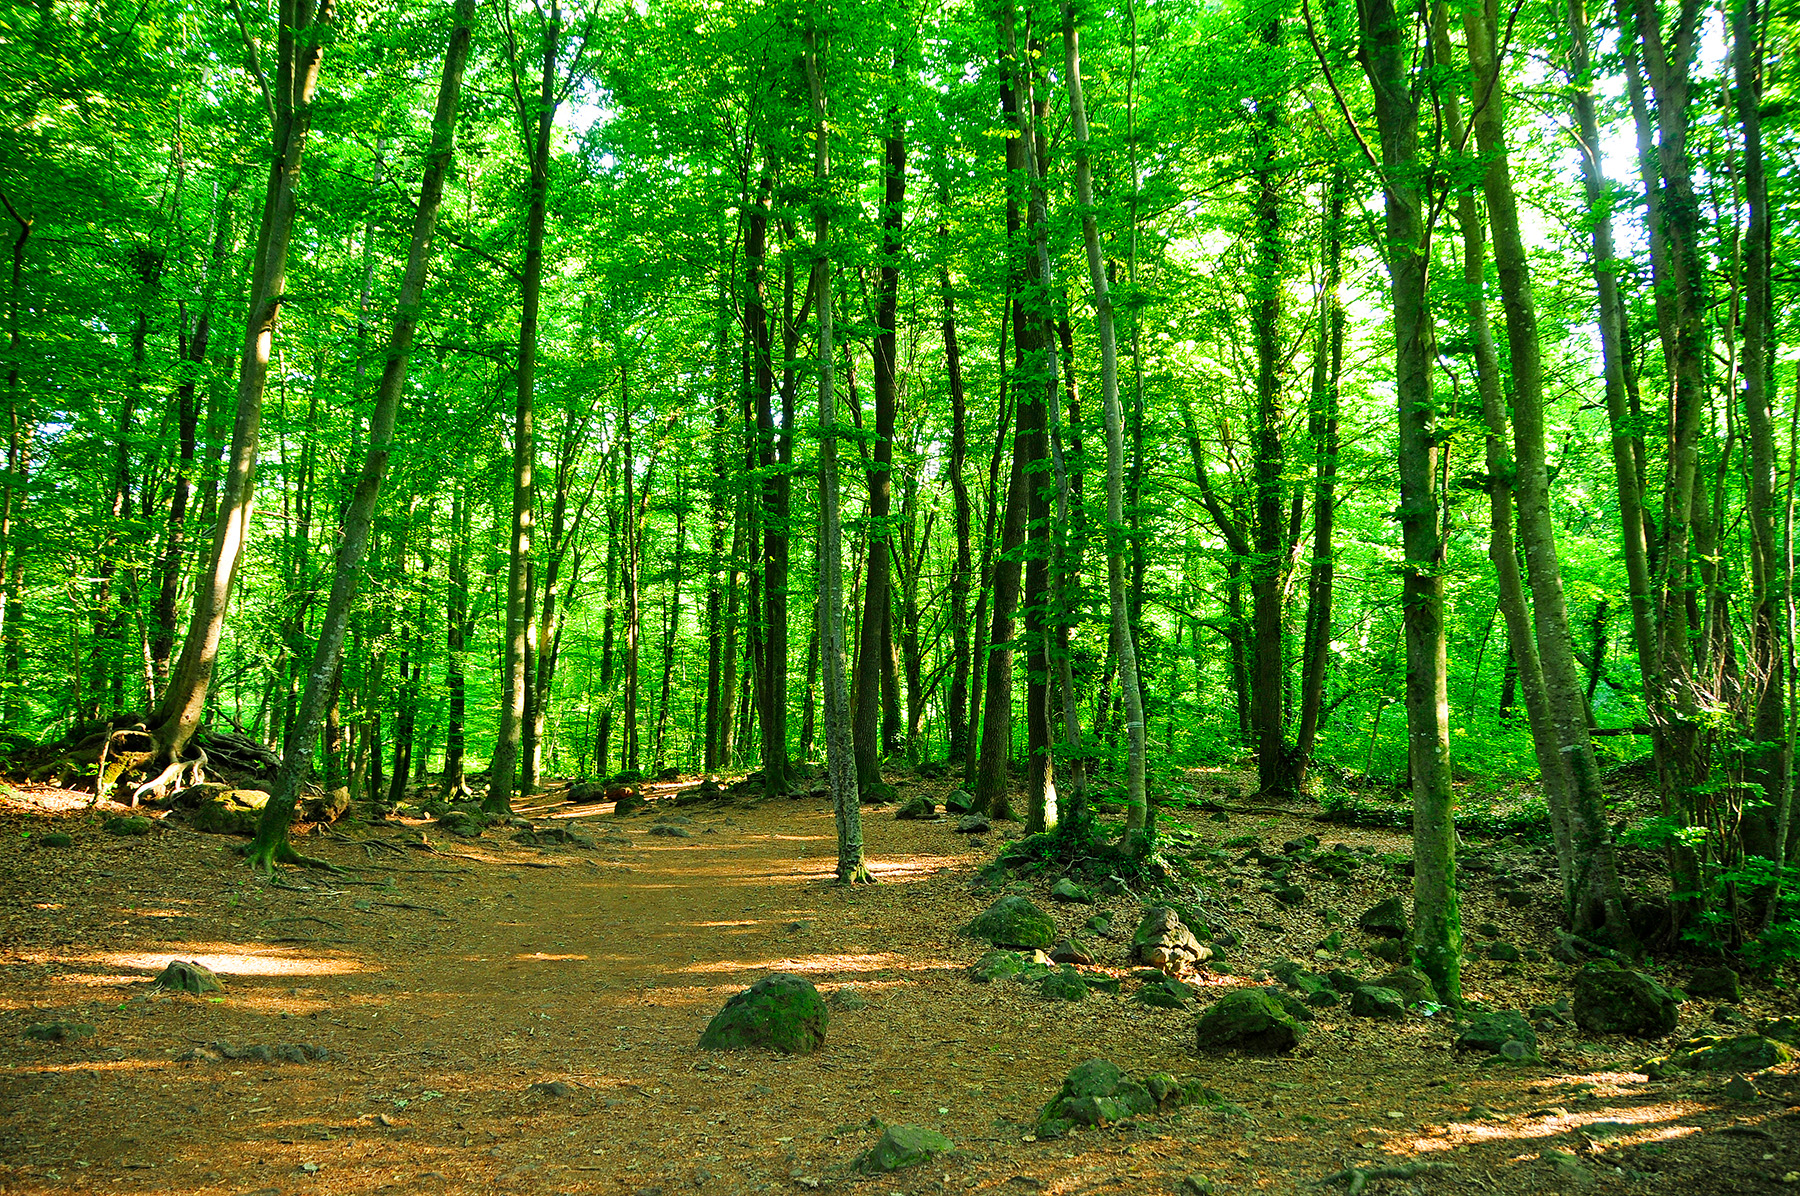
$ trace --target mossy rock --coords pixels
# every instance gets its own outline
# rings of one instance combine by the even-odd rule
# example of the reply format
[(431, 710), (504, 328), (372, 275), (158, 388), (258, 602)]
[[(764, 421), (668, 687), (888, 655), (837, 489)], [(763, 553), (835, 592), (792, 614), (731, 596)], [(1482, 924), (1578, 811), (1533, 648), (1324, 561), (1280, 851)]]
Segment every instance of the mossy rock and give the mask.
[(195, 830), (204, 833), (249, 836), (255, 832), (262, 811), (270, 798), (266, 791), (252, 789), (233, 789), (208, 793), (190, 812), (190, 823)]
[(1263, 1053), (1277, 1053), (1292, 1050), (1304, 1033), (1303, 1025), (1287, 1012), (1273, 994), (1261, 989), (1239, 989), (1220, 998), (1199, 1017), (1196, 1024), (1197, 1045), (1201, 1049), (1234, 1049)]
[(1429, 978), (1418, 967), (1408, 966), (1392, 971), (1370, 982), (1374, 986), (1385, 988), (1398, 992), (1408, 1006), (1436, 1000), (1436, 991)]
[(608, 781), (608, 786), (627, 786), (640, 784), (646, 781), (647, 777), (641, 770), (628, 769), (613, 775)]
[(71, 1023), (56, 1021), (48, 1023), (39, 1023), (28, 1025), (24, 1033), (27, 1038), (39, 1041), (61, 1043), (92, 1036), (96, 1033), (94, 1025), (83, 1023)]
[(1349, 1011), (1354, 1016), (1386, 1020), (1400, 1019), (1405, 1013), (1405, 1001), (1403, 995), (1391, 988), (1375, 985), (1363, 985), (1350, 994)]
[(1364, 912), (1358, 919), (1358, 928), (1370, 934), (1389, 939), (1404, 939), (1409, 932), (1405, 905), (1401, 897), (1395, 896), (1378, 903)]
[(1662, 1062), (1689, 1070), (1746, 1073), (1781, 1065), (1800, 1058), (1800, 1049), (1761, 1034), (1746, 1034), (1734, 1036), (1711, 1036), (1689, 1039)]
[(1155, 1008), (1180, 1008), (1192, 1002), (1196, 998), (1192, 988), (1176, 978), (1165, 975), (1143, 985), (1134, 995), (1134, 999), (1141, 1004)]
[(1457, 1050), (1485, 1052), (1492, 1055), (1502, 1055), (1508, 1042), (1518, 1042), (1525, 1047), (1525, 1057), (1535, 1058), (1537, 1054), (1537, 1036), (1526, 1016), (1516, 1011), (1507, 1010), (1477, 1014), (1466, 1021), (1458, 1030), (1454, 1044)]
[(947, 813), (962, 815), (971, 812), (975, 806), (975, 798), (965, 790), (958, 789), (947, 795), (944, 802), (944, 808)]
[(932, 820), (938, 817), (935, 804), (928, 798), (923, 795), (915, 795), (902, 804), (895, 814), (896, 820)]
[(700, 1036), (701, 1049), (720, 1050), (765, 1046), (786, 1054), (811, 1054), (823, 1046), (829, 1021), (829, 1011), (813, 983), (802, 976), (777, 972), (730, 998)]
[(994, 949), (984, 954), (969, 970), (969, 977), (977, 983), (988, 983), (1017, 976), (1026, 970), (1034, 961), (1023, 953), (1002, 949)]
[(1740, 975), (1730, 967), (1718, 966), (1697, 969), (1692, 973), (1686, 986), (1686, 991), (1693, 996), (1718, 999), (1730, 1003), (1736, 1003), (1742, 1000)]
[(1058, 1138), (1075, 1126), (1098, 1126), (1132, 1117), (1150, 1115), (1190, 1103), (1198, 1103), (1213, 1095), (1196, 1081), (1185, 1085), (1167, 1073), (1155, 1073), (1140, 1082), (1108, 1060), (1096, 1057), (1079, 1064), (1069, 1072), (1058, 1091), (1039, 1111), (1036, 1128), (1039, 1138)]
[(50, 832), (39, 837), (37, 841), (40, 847), (49, 848), (67, 848), (73, 846), (73, 839), (69, 834), (61, 832)]
[(1081, 974), (1074, 967), (1066, 965), (1045, 976), (1039, 983), (1039, 993), (1047, 998), (1072, 1002), (1084, 999), (1089, 994), (1089, 988)]
[(108, 833), (123, 837), (134, 837), (150, 835), (153, 827), (152, 820), (143, 815), (115, 815), (107, 819), (102, 828)]
[(1660, 1037), (1674, 1030), (1679, 1020), (1677, 1003), (1672, 993), (1647, 975), (1604, 960), (1596, 960), (1586, 965), (1576, 976), (1573, 995), (1573, 1015), (1578, 1026), (1591, 1033), (1628, 1035), (1646, 1038)]
[(169, 991), (185, 992), (196, 995), (224, 991), (224, 985), (212, 971), (198, 962), (176, 960), (168, 964), (153, 982), (153, 988)]
[(1074, 904), (1092, 904), (1094, 899), (1092, 894), (1085, 888), (1067, 877), (1057, 880), (1050, 892), (1051, 899), (1059, 902)]
[(864, 805), (874, 805), (891, 803), (897, 800), (897, 791), (893, 785), (881, 780), (874, 780), (859, 785), (860, 802)]
[(1054, 944), (1057, 936), (1055, 921), (1024, 896), (1010, 895), (1001, 898), (985, 911), (962, 928), (962, 934), (983, 939), (996, 946), (1046, 950)]
[(891, 1125), (886, 1127), (880, 1139), (858, 1159), (858, 1168), (867, 1172), (891, 1172), (923, 1164), (952, 1151), (955, 1144), (947, 1137), (929, 1128), (909, 1125)]

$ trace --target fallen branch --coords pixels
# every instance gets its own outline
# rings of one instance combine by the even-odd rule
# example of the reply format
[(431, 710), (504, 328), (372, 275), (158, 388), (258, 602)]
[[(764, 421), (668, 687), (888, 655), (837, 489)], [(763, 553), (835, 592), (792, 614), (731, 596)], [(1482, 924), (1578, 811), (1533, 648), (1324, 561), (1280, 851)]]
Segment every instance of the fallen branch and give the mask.
[(1340, 1183), (1346, 1185), (1346, 1196), (1359, 1196), (1371, 1181), (1386, 1179), (1410, 1179), (1429, 1172), (1450, 1170), (1449, 1165), (1435, 1162), (1421, 1162), (1409, 1164), (1362, 1168), (1348, 1168), (1315, 1181), (1312, 1186), (1323, 1186)]

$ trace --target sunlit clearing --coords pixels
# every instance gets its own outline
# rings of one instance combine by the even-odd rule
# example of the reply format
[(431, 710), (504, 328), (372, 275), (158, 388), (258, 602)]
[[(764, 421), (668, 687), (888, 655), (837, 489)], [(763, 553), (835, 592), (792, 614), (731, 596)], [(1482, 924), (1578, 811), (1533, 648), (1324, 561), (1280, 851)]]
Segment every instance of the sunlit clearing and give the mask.
[(733, 927), (744, 927), (753, 926), (759, 924), (754, 920), (740, 920), (738, 921), (723, 921), (687, 923), (683, 924), (691, 927), (705, 929)]
[(521, 961), (583, 961), (588, 960), (589, 956), (585, 954), (548, 954), (539, 952), (515, 954), (512, 958)]
[(235, 951), (198, 954), (184, 953), (130, 953), (75, 957), (83, 962), (105, 962), (115, 966), (159, 971), (175, 960), (185, 960), (198, 963), (217, 974), (245, 976), (336, 975), (361, 972), (368, 969), (360, 961), (350, 959), (297, 955), (285, 948), (239, 948)]

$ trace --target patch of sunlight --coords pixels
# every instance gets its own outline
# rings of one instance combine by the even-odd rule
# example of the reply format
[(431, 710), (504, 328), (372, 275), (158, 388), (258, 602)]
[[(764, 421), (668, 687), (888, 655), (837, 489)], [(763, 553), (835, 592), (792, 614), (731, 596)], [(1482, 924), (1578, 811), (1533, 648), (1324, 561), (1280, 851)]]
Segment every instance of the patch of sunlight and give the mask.
[(363, 972), (370, 969), (359, 960), (299, 954), (292, 949), (248, 947), (237, 944), (206, 944), (213, 950), (153, 953), (98, 954), (82, 957), (70, 957), (73, 961), (110, 963), (114, 966), (159, 971), (176, 960), (196, 962), (217, 974), (243, 976), (334, 975)]
[(753, 926), (759, 923), (754, 920), (738, 920), (731, 921), (695, 922), (682, 924), (690, 927), (711, 929), (716, 928)]
[(108, 987), (134, 985), (148, 982), (152, 978), (139, 974), (118, 974), (64, 973), (45, 978), (51, 983), (103, 988)]
[(77, 1072), (118, 1072), (164, 1070), (171, 1067), (169, 1060), (149, 1059), (127, 1059), (123, 1060), (74, 1062), (53, 1064), (21, 1065), (15, 1064), (11, 1070), (15, 1073), (51, 1074)]
[(589, 957), (585, 954), (548, 954), (540, 952), (514, 954), (512, 958), (518, 961), (586, 961)]
[(866, 972), (887, 970), (908, 971), (929, 971), (962, 966), (947, 960), (908, 960), (905, 956), (893, 953), (871, 954), (837, 954), (755, 961), (721, 960), (693, 963), (675, 971), (685, 973), (725, 972), (730, 973), (771, 970), (797, 973)]
[(52, 903), (33, 903), (33, 908), (46, 911), (61, 910), (65, 908), (64, 904), (59, 902)]

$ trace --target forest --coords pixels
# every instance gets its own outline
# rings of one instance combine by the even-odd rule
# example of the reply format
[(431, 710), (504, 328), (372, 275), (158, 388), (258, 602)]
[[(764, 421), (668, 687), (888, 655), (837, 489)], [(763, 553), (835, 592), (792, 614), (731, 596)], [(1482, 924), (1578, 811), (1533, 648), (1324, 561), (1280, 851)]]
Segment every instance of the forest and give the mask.
[[(1554, 846), (1563, 925), (1625, 955), (1687, 943), (1768, 966), (1795, 958), (1795, 513), (1800, 407), (1794, 344), (1794, 12), (1763, 0), (1392, 4), (1392, 0), (945, 4), (709, 2), (200, 5), (43, 0), (0, 17), (6, 234), (6, 469), (0, 491), (0, 709), (15, 773), (135, 804), (166, 799), (229, 763), (278, 770), (249, 855), (263, 869), (307, 860), (287, 840), (297, 802), (334, 789), (387, 809), (421, 796), (506, 813), (556, 779), (611, 785), (749, 773), (760, 794), (830, 793), (843, 881), (867, 880), (858, 812), (918, 769), (959, 778), (978, 812), (1141, 860), (1156, 852), (1158, 812), (1192, 801), (1191, 769), (1245, 767), (1240, 799), (1358, 811), (1388, 806), (1412, 827), (1415, 958), (1444, 1000), (1458, 999), (1457, 824), (1539, 828)], [(1626, 851), (1663, 862), (1655, 883), (1621, 876)]]
[(938, 1191), (1768, 1194), (1800, 1185), (1800, 818), (1800, 593), (1800, 18), (1795, 0), (897, 0), (0, 0), (0, 242), (4, 242), (0, 613), (0, 1190), (200, 1193)]

